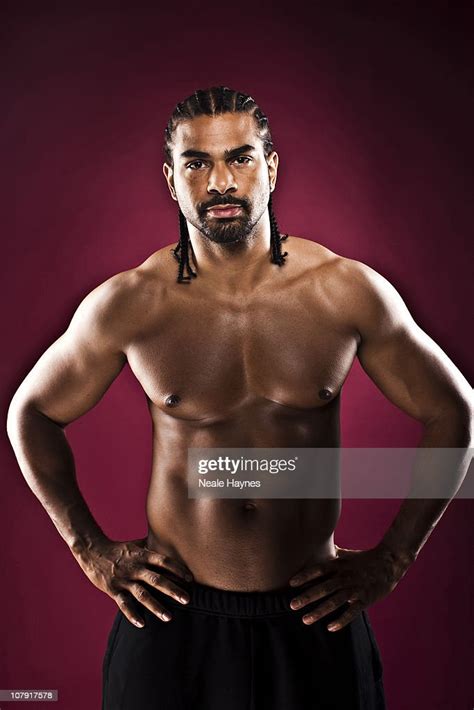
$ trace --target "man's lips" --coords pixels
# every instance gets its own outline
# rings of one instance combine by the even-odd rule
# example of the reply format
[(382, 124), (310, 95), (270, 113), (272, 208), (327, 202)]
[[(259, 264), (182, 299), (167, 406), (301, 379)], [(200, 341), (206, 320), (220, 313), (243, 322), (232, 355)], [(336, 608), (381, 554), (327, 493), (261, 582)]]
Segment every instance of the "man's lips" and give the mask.
[(220, 206), (215, 206), (207, 209), (207, 213), (212, 217), (233, 217), (238, 215), (242, 209), (242, 207), (237, 205), (224, 205)]

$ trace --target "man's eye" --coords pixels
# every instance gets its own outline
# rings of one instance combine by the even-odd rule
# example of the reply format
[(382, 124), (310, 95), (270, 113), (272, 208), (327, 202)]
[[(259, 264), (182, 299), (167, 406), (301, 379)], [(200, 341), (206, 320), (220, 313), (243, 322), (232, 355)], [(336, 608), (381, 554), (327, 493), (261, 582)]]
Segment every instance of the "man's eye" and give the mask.
[(198, 160), (197, 161), (193, 161), (193, 162), (188, 164), (186, 167), (190, 169), (195, 170), (200, 168), (200, 166), (204, 165), (203, 161)]
[(244, 162), (240, 162), (237, 164), (243, 165), (251, 162), (251, 158), (250, 158), (247, 156), (239, 156), (234, 160), (237, 161), (246, 161)]

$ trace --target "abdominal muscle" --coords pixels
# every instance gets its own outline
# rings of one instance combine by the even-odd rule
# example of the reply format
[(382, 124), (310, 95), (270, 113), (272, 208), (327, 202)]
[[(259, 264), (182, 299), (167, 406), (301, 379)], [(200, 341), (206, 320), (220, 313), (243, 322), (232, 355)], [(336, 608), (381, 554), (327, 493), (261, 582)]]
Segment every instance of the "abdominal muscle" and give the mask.
[[(167, 446), (162, 448), (156, 440), (153, 470), (147, 499), (148, 547), (184, 563), (192, 572), (196, 582), (224, 590), (249, 591), (267, 591), (283, 588), (297, 571), (308, 564), (335, 558), (334, 532), (341, 510), (341, 499), (251, 499), (251, 489), (247, 489), (240, 499), (189, 498), (186, 471), (187, 441), (171, 446), (168, 438)], [(319, 446), (334, 446), (335, 442), (324, 444), (319, 441)], [(309, 446), (309, 442), (300, 442), (294, 446)], [(184, 452), (177, 461), (176, 451)], [(174, 455), (166, 455), (166, 451), (173, 451)], [(222, 446), (221, 442), (207, 445)]]
[(319, 501), (311, 500), (254, 500), (247, 506), (248, 501), (223, 499), (191, 500), (181, 500), (178, 514), (167, 515), (167, 505), (159, 506), (154, 513), (148, 515), (149, 529), (147, 546), (181, 561), (191, 570), (196, 582), (225, 590), (256, 591), (268, 591), (286, 586), (290, 578), (301, 568), (311, 562), (323, 561), (335, 557), (333, 533), (339, 515), (340, 500)]

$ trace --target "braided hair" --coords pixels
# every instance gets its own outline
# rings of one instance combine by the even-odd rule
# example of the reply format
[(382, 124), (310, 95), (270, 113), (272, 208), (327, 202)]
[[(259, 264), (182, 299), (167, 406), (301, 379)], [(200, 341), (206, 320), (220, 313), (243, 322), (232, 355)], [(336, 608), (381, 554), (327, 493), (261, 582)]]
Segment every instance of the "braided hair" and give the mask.
[[(251, 96), (222, 86), (196, 91), (183, 101), (177, 104), (169, 120), (165, 130), (164, 152), (167, 164), (173, 165), (172, 152), (172, 140), (173, 134), (179, 122), (203, 115), (214, 116), (230, 112), (246, 112), (252, 115), (256, 122), (260, 138), (263, 143), (264, 153), (266, 157), (273, 151), (273, 143), (267, 118)], [(188, 283), (197, 275), (191, 266), (189, 258), (189, 248), (190, 242), (186, 219), (179, 207), (179, 230), (180, 238), (176, 248), (171, 250), (179, 265), (177, 283)], [(282, 267), (288, 252), (281, 252), (281, 243), (288, 238), (288, 234), (284, 235), (280, 234), (273, 209), (271, 192), (268, 204), (271, 232), (271, 262)]]

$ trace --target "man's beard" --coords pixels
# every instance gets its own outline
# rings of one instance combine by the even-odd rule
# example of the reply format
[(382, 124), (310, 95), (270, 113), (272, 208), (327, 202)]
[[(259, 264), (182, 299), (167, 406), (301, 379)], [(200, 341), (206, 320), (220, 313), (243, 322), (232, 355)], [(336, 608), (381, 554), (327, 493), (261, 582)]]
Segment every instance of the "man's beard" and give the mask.
[(226, 244), (243, 242), (248, 236), (255, 226), (249, 215), (245, 214), (230, 218), (212, 218), (206, 219), (206, 217), (200, 219), (198, 229), (206, 238), (215, 243)]
[[(198, 208), (198, 224), (195, 225), (204, 236), (214, 243), (224, 244), (239, 243), (245, 241), (255, 227), (255, 222), (251, 219), (250, 212), (250, 205), (247, 199), (235, 200), (231, 198), (222, 198), (208, 203)], [(232, 217), (223, 217), (215, 218), (208, 216), (207, 210), (211, 207), (217, 205), (239, 205), (242, 209), (242, 214)]]

